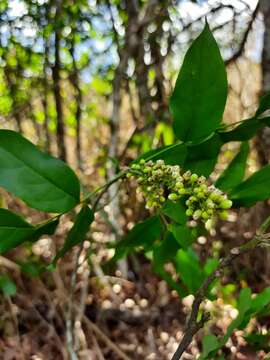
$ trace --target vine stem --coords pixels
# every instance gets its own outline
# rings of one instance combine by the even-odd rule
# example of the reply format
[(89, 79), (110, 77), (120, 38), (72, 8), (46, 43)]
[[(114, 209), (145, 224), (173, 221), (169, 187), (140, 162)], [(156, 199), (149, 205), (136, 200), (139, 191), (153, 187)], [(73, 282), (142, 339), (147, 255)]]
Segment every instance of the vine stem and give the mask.
[(217, 267), (204, 281), (194, 296), (194, 300), (192, 306), (191, 312), (187, 323), (185, 332), (180, 343), (171, 360), (180, 360), (183, 354), (186, 350), (190, 344), (194, 336), (204, 325), (210, 318), (210, 313), (203, 313), (200, 321), (198, 321), (198, 316), (201, 304), (205, 299), (210, 285), (215, 279), (220, 278), (223, 274), (225, 269), (239, 256), (243, 254), (260, 246), (270, 246), (270, 234), (266, 232), (270, 225), (270, 215), (261, 225), (253, 239), (241, 246), (231, 249), (228, 255), (221, 259)]

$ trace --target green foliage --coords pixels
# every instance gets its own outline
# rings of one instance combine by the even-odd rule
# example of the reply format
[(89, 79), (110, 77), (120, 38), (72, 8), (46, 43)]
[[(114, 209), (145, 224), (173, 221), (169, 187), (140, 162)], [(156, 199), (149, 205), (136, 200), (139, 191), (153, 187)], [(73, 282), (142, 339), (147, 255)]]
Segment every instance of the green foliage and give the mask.
[(213, 335), (207, 335), (203, 340), (203, 351), (201, 355), (200, 360), (209, 360), (214, 359), (219, 349), (223, 347), (236, 329), (241, 329), (245, 328), (248, 324), (251, 318), (259, 314), (265, 307), (269, 305), (270, 301), (270, 288), (266, 288), (263, 292), (259, 294), (254, 297), (251, 296), (251, 292), (250, 288), (243, 288), (240, 293), (237, 306), (238, 312), (238, 316), (232, 321), (227, 330), (225, 335), (219, 339)]
[(161, 209), (162, 213), (175, 222), (179, 224), (186, 224), (187, 220), (186, 210), (184, 205), (182, 201), (175, 201), (167, 200)]
[(180, 277), (183, 282), (187, 287), (189, 289), (189, 293), (193, 294), (197, 291), (201, 284), (204, 278), (204, 275), (200, 266), (199, 260), (197, 256), (193, 250), (190, 248), (187, 250), (181, 249), (177, 251), (176, 260), (176, 267), (177, 271), (180, 275)]
[(188, 146), (188, 151), (185, 163), (184, 164), (184, 169), (189, 170), (199, 175), (203, 175), (207, 177), (211, 174), (215, 167), (222, 144), (219, 134), (215, 134), (210, 137), (202, 142), (198, 144), (192, 145), (192, 144)]
[(32, 226), (19, 216), (5, 209), (0, 209), (0, 253), (5, 252), (19, 245), (31, 237), (35, 233), (35, 228)]
[(38, 150), (38, 148), (19, 134), (8, 130), (0, 130), (0, 185), (7, 190), (27, 203), (30, 207), (47, 212), (58, 213), (66, 212), (79, 203), (80, 198), (80, 187), (78, 179), (72, 170), (63, 162), (54, 158), (49, 155)]
[(94, 219), (94, 215), (92, 210), (86, 205), (84, 205), (76, 217), (73, 227), (71, 229), (68, 234), (64, 245), (60, 251), (57, 254), (54, 260), (54, 264), (60, 258), (64, 256), (70, 249), (84, 241), (88, 231), (89, 231), (90, 226)]
[(243, 180), (245, 173), (246, 166), (248, 154), (249, 152), (249, 146), (247, 142), (243, 142), (239, 151), (232, 161), (231, 162), (217, 180), (215, 184), (217, 187), (224, 191), (228, 191), (230, 190), (239, 184)]
[(183, 141), (197, 141), (207, 137), (219, 127), (222, 118), (227, 96), (227, 82), (225, 66), (220, 54), (218, 46), (209, 28), (207, 23), (204, 29), (200, 35), (193, 43), (185, 56), (183, 64), (176, 82), (175, 88), (170, 101), (170, 106), (174, 120), (174, 130), (177, 137)]
[(134, 162), (134, 163), (138, 163), (142, 158), (146, 161), (151, 161), (149, 160), (155, 161), (160, 159), (164, 161), (166, 164), (171, 165), (177, 165), (181, 166), (184, 164), (187, 154), (187, 149), (185, 144), (181, 143), (176, 143), (176, 144), (165, 146), (161, 148), (153, 150), (151, 150), (138, 157)]
[(7, 274), (0, 276), (0, 289), (4, 295), (4, 296), (8, 296), (7, 297), (15, 295), (17, 291), (17, 289), (15, 284), (10, 278)]
[[(214, 38), (207, 24), (202, 33), (192, 44), (186, 55), (170, 101), (170, 106), (174, 121), (173, 129), (163, 122), (156, 127), (155, 140), (163, 139), (166, 146), (151, 150), (135, 159), (130, 167), (120, 172), (139, 181), (139, 189), (146, 199), (150, 214), (145, 220), (138, 223), (114, 246), (115, 252), (112, 262), (139, 250), (146, 254), (152, 261), (154, 271), (182, 296), (195, 293), (209, 274), (217, 268), (219, 259), (208, 257), (203, 263), (196, 253), (194, 243), (197, 237), (205, 232), (201, 224), (210, 231), (216, 218), (226, 219), (228, 210), (232, 205), (249, 207), (258, 201), (270, 198), (270, 164), (243, 181), (249, 152), (248, 140), (252, 138), (261, 127), (270, 125), (270, 92), (261, 99), (259, 107), (253, 117), (241, 122), (229, 130), (221, 123), (227, 95), (227, 84), (225, 66)], [(81, 206), (62, 248), (57, 253), (50, 269), (73, 247), (83, 243), (94, 219), (94, 212), (88, 205), (94, 198), (93, 207), (96, 212), (100, 194), (122, 176), (116, 177), (81, 201), (79, 180), (72, 170), (63, 162), (41, 151), (18, 133), (7, 130), (0, 130), (0, 186), (22, 200), (32, 208), (58, 215), (41, 224), (32, 225), (19, 216), (5, 209), (0, 209), (0, 253), (8, 251), (25, 242), (36, 242), (43, 234), (54, 235), (61, 215)], [(212, 359), (221, 350), (236, 329), (244, 329), (252, 317), (266, 315), (270, 301), (270, 289), (266, 289), (255, 297), (251, 297), (251, 289), (241, 290), (238, 302), (238, 316), (229, 326), (224, 336), (219, 338), (212, 334), (204, 337), (201, 359)], [(21, 83), (14, 83), (10, 90), (13, 96), (3, 87), (4, 96), (0, 103), (0, 108), (7, 112), (17, 105), (26, 103), (31, 92), (31, 81), (23, 77)], [(4, 58), (10, 70), (17, 71), (30, 60), (32, 73), (40, 73), (43, 65), (39, 56), (35, 56), (14, 43), (16, 58), (3, 48)], [(218, 179), (215, 186), (207, 179), (214, 170), (223, 144), (230, 141), (241, 141), (240, 150)], [(68, 48), (64, 50), (66, 61), (62, 70), (73, 70), (88, 63), (88, 57), (77, 61), (72, 54), (72, 46), (82, 39), (75, 35), (67, 35)], [(23, 272), (31, 276), (38, 276), (49, 268), (38, 259), (33, 258), (18, 262)], [(111, 91), (111, 80), (93, 76), (92, 85), (97, 93), (107, 96)], [(66, 16), (60, 19), (74, 28), (82, 19), (74, 20), (80, 12), (80, 5), (63, 9)], [(0, 279), (0, 289), (7, 296), (15, 295), (16, 291), (14, 284), (5, 274)], [(69, 104), (67, 120), (74, 131), (77, 121), (75, 113), (79, 105), (73, 99)], [(61, 23), (50, 24), (49, 17), (42, 26), (42, 34), (47, 40)], [(57, 114), (50, 101), (47, 107), (49, 128), (57, 125)], [(147, 134), (139, 134), (136, 141), (148, 150), (152, 142)], [(45, 112), (33, 112), (33, 116), (44, 126)], [(212, 298), (211, 290), (217, 283), (213, 282), (209, 287), (207, 297)], [(255, 336), (250, 342), (259, 343), (263, 338)], [(229, 192), (229, 198), (219, 190)], [(174, 134), (178, 139), (173, 145)], [(111, 159), (119, 166), (118, 159)]]
[(161, 236), (162, 230), (162, 224), (159, 216), (153, 216), (144, 221), (139, 223), (135, 225), (121, 241), (117, 244), (114, 257), (113, 256), (113, 261), (116, 261), (123, 257), (127, 255), (132, 251), (141, 247), (145, 249), (149, 248), (154, 242), (156, 240)]
[(233, 201), (235, 207), (243, 206), (245, 207), (249, 207), (253, 205), (259, 201), (268, 199), (270, 196), (269, 178), (270, 176), (270, 165), (267, 165), (252, 175), (247, 179), (234, 188), (230, 193), (230, 197)]

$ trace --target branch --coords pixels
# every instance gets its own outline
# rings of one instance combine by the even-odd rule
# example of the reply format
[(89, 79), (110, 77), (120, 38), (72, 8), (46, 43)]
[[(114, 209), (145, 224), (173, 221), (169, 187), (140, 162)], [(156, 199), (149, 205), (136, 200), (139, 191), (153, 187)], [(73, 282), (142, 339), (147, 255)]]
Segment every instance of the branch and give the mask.
[(210, 316), (209, 313), (204, 313), (200, 321), (197, 320), (201, 304), (204, 300), (207, 295), (208, 290), (210, 285), (215, 279), (220, 278), (223, 274), (225, 269), (232, 264), (235, 259), (239, 256), (249, 251), (261, 246), (270, 246), (270, 233), (264, 233), (268, 228), (270, 224), (270, 215), (260, 227), (257, 233), (254, 238), (242, 246), (231, 249), (228, 255), (222, 259), (220, 261), (215, 271), (212, 272), (205, 280), (195, 295), (189, 319), (186, 326), (186, 330), (180, 343), (178, 347), (171, 360), (179, 360), (183, 354), (190, 344), (195, 334), (204, 326), (205, 322), (209, 320)]
[(226, 65), (227, 65), (236, 60), (241, 56), (245, 48), (245, 47), (248, 37), (249, 34), (252, 29), (253, 24), (255, 20), (259, 10), (259, 1), (254, 11), (248, 24), (248, 26), (245, 32), (239, 47), (237, 51), (232, 55), (232, 57), (225, 61)]

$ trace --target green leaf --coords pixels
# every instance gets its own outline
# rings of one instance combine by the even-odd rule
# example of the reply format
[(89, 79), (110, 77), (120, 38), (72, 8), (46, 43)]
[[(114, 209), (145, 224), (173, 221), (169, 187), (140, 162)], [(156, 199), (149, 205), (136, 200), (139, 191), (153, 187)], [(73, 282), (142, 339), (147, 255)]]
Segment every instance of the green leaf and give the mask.
[(39, 277), (43, 272), (47, 271), (47, 266), (39, 261), (33, 261), (29, 260), (29, 261), (22, 262), (24, 261), (17, 261), (17, 262), (20, 267), (21, 271), (31, 277)]
[(258, 201), (267, 200), (270, 196), (270, 188), (269, 184), (270, 174), (270, 165), (267, 165), (256, 172), (243, 182), (237, 186), (230, 192), (229, 196), (231, 200), (233, 200), (235, 207), (245, 206), (246, 207), (250, 207)]
[(80, 185), (78, 179), (72, 170), (63, 162), (45, 153), (42, 153), (37, 147), (17, 133), (9, 130), (0, 130), (0, 185), (7, 190), (24, 201), (31, 207), (45, 212), (62, 213), (68, 211), (79, 203), (80, 193)]
[(29, 237), (29, 241), (34, 242), (38, 240), (41, 236), (46, 235), (52, 235), (54, 234), (59, 223), (60, 217), (59, 215), (57, 218), (54, 218), (47, 221), (43, 223), (39, 224), (35, 227), (35, 229), (34, 233), (30, 239)]
[(54, 265), (55, 264), (57, 260), (65, 255), (70, 249), (84, 241), (88, 231), (89, 231), (90, 226), (94, 219), (94, 214), (92, 210), (86, 205), (84, 205), (79, 212), (76, 217), (73, 226), (69, 232), (63, 247), (62, 248), (56, 255), (53, 261)]
[(217, 180), (215, 184), (218, 188), (224, 191), (228, 191), (239, 184), (242, 180), (244, 178), (249, 150), (249, 146), (247, 142), (244, 142), (241, 146), (240, 150), (231, 162)]
[(209, 356), (212, 351), (218, 349), (219, 347), (219, 343), (217, 337), (214, 335), (210, 334), (205, 336), (204, 337), (202, 341), (202, 350), (203, 350), (200, 358), (201, 360), (206, 359), (210, 359), (210, 357)]
[(262, 293), (257, 294), (255, 298), (252, 299), (251, 307), (250, 308), (250, 312), (253, 314), (265, 309), (265, 308), (270, 302), (270, 289), (269, 287), (265, 289), (261, 292)]
[[(266, 111), (270, 110), (270, 92), (268, 92), (260, 99), (260, 103), (255, 115), (256, 117), (261, 119), (264, 118), (266, 114), (263, 113), (268, 112)], [(268, 115), (269, 117), (269, 112)]]
[(236, 319), (232, 321), (228, 328), (226, 333), (223, 338), (222, 338), (220, 343), (221, 347), (225, 345), (235, 329), (237, 329), (241, 324), (247, 311), (250, 309), (252, 299), (251, 298), (251, 292), (250, 288), (246, 288), (241, 290), (238, 301), (238, 306), (237, 306), (239, 314), (238, 315)]
[(187, 286), (190, 291), (193, 295), (198, 289), (201, 285), (204, 279), (204, 274), (202, 270), (197, 256), (193, 250), (190, 247), (187, 251), (181, 249), (177, 252), (176, 259), (176, 268), (179, 275), (184, 284)]
[(232, 141), (245, 141), (249, 140), (256, 135), (257, 131), (264, 126), (264, 124), (256, 118), (251, 118), (246, 120), (245, 120), (239, 125), (233, 129), (229, 131), (219, 131), (218, 133), (221, 139), (224, 143)]
[(181, 143), (177, 143), (177, 144), (170, 145), (157, 149), (148, 151), (137, 158), (133, 163), (137, 162), (142, 159), (155, 161), (160, 159), (164, 160), (165, 163), (169, 165), (177, 165), (182, 166), (185, 160), (187, 153), (187, 149), (185, 144)]
[(209, 28), (207, 23), (204, 29), (200, 35), (193, 43), (187, 52), (185, 56), (183, 64), (176, 82), (175, 88), (170, 100), (170, 107), (174, 120), (174, 130), (177, 137), (184, 142), (189, 141), (195, 141), (207, 137), (219, 127), (224, 110), (227, 96), (227, 80), (225, 66), (223, 61), (217, 44)]
[(209, 340), (211, 351), (209, 348), (209, 351), (205, 351), (205, 355), (200, 357), (200, 360), (206, 360), (214, 358), (217, 353), (217, 351), (225, 345), (233, 333), (235, 329), (239, 328), (244, 319), (244, 318), (246, 314), (250, 308), (252, 300), (251, 297), (251, 292), (250, 288), (244, 288), (246, 289), (242, 289), (239, 296), (237, 308), (238, 308), (238, 315), (236, 319), (232, 321), (227, 329), (226, 333), (222, 338), (218, 339), (216, 338), (217, 342), (213, 339)]
[(0, 209), (0, 253), (3, 253), (19, 245), (29, 239), (35, 232), (35, 228), (18, 215), (11, 212), (5, 209)]
[(194, 238), (192, 235), (192, 232), (190, 228), (185, 225), (182, 225), (173, 223), (168, 225), (168, 229), (173, 235), (177, 241), (181, 246), (183, 249), (187, 249), (192, 243)]
[(153, 268), (156, 273), (163, 279), (164, 279), (171, 288), (177, 291), (178, 295), (181, 297), (187, 296), (188, 293), (184, 287), (177, 283), (169, 273), (164, 268), (165, 264), (170, 262), (174, 263), (176, 254), (179, 249), (179, 244), (171, 233), (167, 233), (164, 239), (158, 245), (154, 246), (153, 253)]
[(187, 220), (187, 217), (185, 212), (186, 210), (184, 206), (181, 202), (181, 201), (174, 202), (169, 200), (167, 200), (165, 204), (163, 206), (161, 210), (163, 214), (164, 214), (172, 220), (180, 224), (186, 224)]
[(144, 221), (139, 223), (134, 226), (120, 242), (116, 244), (116, 247), (114, 256), (111, 261), (116, 261), (127, 255), (132, 251), (142, 246), (147, 246), (155, 241), (161, 235), (162, 229), (162, 224), (159, 216), (153, 216)]
[(186, 160), (184, 164), (184, 169), (192, 171), (194, 173), (208, 177), (214, 169), (222, 144), (222, 143), (218, 134), (215, 134), (208, 139), (198, 144), (194, 145), (188, 146), (188, 152)]
[(17, 290), (16, 287), (15, 283), (12, 281), (8, 275), (1, 275), (0, 278), (0, 288), (2, 292), (5, 296), (11, 296), (15, 295)]

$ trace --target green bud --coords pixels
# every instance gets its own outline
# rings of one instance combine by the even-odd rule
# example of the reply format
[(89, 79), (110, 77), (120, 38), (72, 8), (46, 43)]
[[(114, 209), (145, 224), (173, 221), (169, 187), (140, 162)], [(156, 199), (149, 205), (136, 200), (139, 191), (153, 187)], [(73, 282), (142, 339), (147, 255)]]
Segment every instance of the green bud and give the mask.
[(206, 200), (206, 206), (211, 209), (213, 209), (215, 206), (214, 202), (210, 199)]
[(131, 168), (135, 170), (140, 170), (140, 165), (138, 164), (132, 164)]
[(170, 195), (169, 193), (168, 199), (174, 201), (178, 200), (179, 198), (179, 196), (175, 193), (171, 193)]
[(214, 192), (210, 194), (209, 198), (214, 201), (216, 201), (220, 198), (220, 194), (216, 192)]
[(197, 198), (201, 199), (205, 197), (205, 194), (202, 192), (198, 192), (197, 194)]
[(151, 168), (149, 167), (145, 167), (143, 170), (144, 173), (147, 173), (151, 172)]
[(205, 211), (203, 211), (201, 215), (201, 217), (205, 220), (207, 220), (209, 218), (209, 214)]
[(157, 164), (158, 167), (160, 167), (164, 165), (165, 165), (164, 160), (157, 160), (156, 164)]
[(228, 212), (225, 210), (218, 213), (220, 219), (223, 220), (227, 220), (228, 218)]
[(191, 174), (192, 176), (191, 171), (187, 171), (183, 174), (183, 178), (186, 180), (190, 179)]
[(141, 165), (144, 165), (145, 164), (145, 160), (143, 159), (141, 159), (140, 162)]
[(186, 215), (188, 216), (192, 216), (193, 214), (193, 210), (190, 208), (189, 207), (186, 211)]
[(195, 211), (193, 215), (193, 219), (196, 220), (197, 220), (201, 217), (202, 211), (198, 209), (198, 210)]
[(192, 174), (190, 178), (190, 181), (194, 183), (195, 182), (198, 180), (198, 175), (196, 174)]
[(175, 187), (179, 189), (184, 187), (184, 184), (182, 182), (178, 181), (179, 182), (176, 182), (175, 186), (177, 186)]
[(185, 189), (184, 188), (180, 188), (178, 191), (179, 194), (181, 195), (185, 195), (187, 193)]
[(214, 226), (215, 223), (213, 219), (212, 218), (208, 219), (205, 223), (205, 226), (206, 230), (210, 231)]
[(223, 209), (227, 209), (231, 208), (232, 204), (232, 201), (228, 199), (225, 200), (224, 200), (220, 203), (220, 207)]

